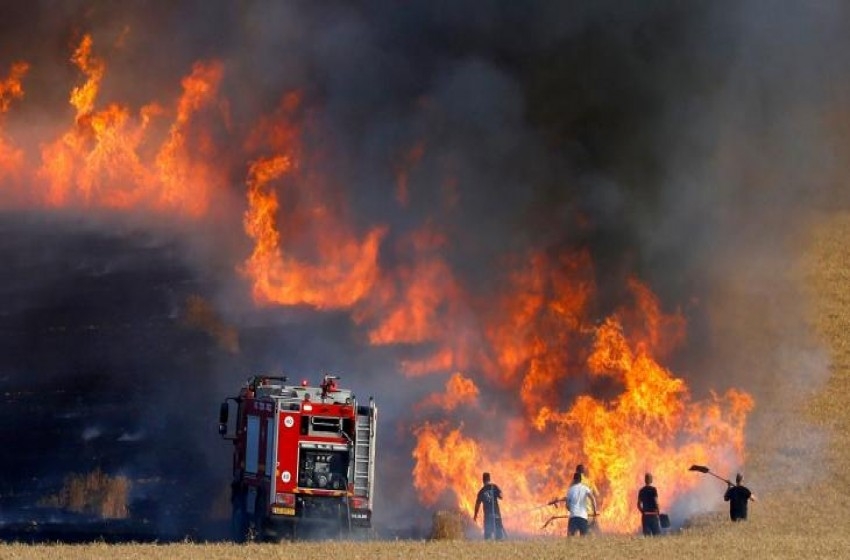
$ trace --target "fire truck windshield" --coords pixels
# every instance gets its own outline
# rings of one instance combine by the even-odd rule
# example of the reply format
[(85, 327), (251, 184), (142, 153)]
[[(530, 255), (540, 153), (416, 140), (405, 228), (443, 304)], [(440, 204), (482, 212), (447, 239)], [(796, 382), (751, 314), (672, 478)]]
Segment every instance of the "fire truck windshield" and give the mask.
[(341, 429), (341, 423), (340, 418), (334, 417), (327, 417), (313, 416), (311, 419), (311, 425), (312, 431), (321, 432), (338, 433)]

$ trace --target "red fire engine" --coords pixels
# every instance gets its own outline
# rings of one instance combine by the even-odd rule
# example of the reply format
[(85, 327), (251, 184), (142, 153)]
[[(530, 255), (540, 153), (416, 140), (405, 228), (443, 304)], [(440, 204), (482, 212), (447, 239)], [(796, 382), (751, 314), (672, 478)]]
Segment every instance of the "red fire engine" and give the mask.
[[(228, 398), (221, 404), (219, 433), (234, 444), (231, 492), (233, 537), (239, 542), (249, 539), (295, 537), (319, 530), (333, 534), (345, 534), (370, 528), (374, 493), (377, 408), (371, 396), (367, 404), (359, 404), (351, 390), (339, 388), (337, 376), (325, 375), (319, 387), (311, 386), (305, 381), (298, 385), (287, 385), (287, 377), (255, 376), (250, 378), (235, 397)], [(234, 421), (229, 422), (234, 407), (236, 412)]]

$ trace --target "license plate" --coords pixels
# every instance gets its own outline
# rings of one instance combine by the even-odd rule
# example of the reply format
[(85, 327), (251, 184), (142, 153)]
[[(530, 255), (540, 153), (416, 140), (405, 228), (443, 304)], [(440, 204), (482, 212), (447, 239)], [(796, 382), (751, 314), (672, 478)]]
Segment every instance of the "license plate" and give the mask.
[(295, 515), (295, 508), (291, 507), (286, 507), (272, 506), (272, 514), (284, 515), (288, 515), (292, 516)]

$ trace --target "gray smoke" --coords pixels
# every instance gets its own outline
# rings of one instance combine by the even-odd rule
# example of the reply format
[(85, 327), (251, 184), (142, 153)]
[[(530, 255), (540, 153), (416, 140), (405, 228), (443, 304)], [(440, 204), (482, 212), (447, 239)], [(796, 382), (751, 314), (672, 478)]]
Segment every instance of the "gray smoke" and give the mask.
[[(218, 223), (171, 227), (151, 216), (93, 218), (35, 211), (31, 219), (9, 222), (3, 260), (15, 271), (0, 287), (9, 303), (5, 327), (12, 354), (3, 361), (3, 384), (17, 392), (62, 382), (78, 388), (79, 396), (56, 405), (59, 410), (79, 408), (91, 387), (109, 386), (98, 407), (128, 395), (138, 421), (116, 428), (113, 446), (136, 445), (125, 457), (106, 446), (78, 463), (82, 471), (99, 462), (174, 481), (181, 491), (160, 491), (153, 499), (185, 495), (163, 509), (178, 519), (188, 503), (229, 478), (228, 447), (214, 437), (215, 406), (251, 373), (290, 371), (315, 380), (321, 371), (335, 371), (360, 395), (376, 394), (382, 411), (380, 453), (383, 457), (377, 517), (384, 526), (405, 515), (422, 524), (410, 478), (411, 406), (443, 383), (444, 377), (410, 380), (398, 375), (399, 362), (416, 348), (370, 347), (348, 311), (320, 312), (300, 307), (257, 309), (236, 269), (251, 248), (241, 229), (247, 161), (240, 158), (244, 138), (257, 119), (274, 111), (284, 93), (300, 89), (310, 124), (304, 152), (323, 156), (311, 163), (344, 196), (356, 228), (389, 227), (381, 252), (382, 269), (406, 259), (394, 243), (425, 224), (448, 235), (441, 254), (466, 292), (497, 294), (512, 273), (505, 260), (530, 249), (553, 252), (576, 247), (590, 248), (601, 290), (599, 316), (621, 303), (625, 278), (634, 274), (654, 289), (666, 310), (682, 309), (689, 322), (689, 339), (669, 365), (701, 395), (735, 385), (757, 396), (749, 434), (755, 449), (783, 461), (821, 442), (778, 442), (774, 427), (795, 414), (797, 388), (821, 382), (827, 363), (804, 322), (805, 304), (795, 277), (788, 273), (801, 230), (814, 211), (848, 205), (842, 163), (847, 144), (847, 9), (842, 2), (680, 2), (661, 0), (625, 5), (621, 2), (387, 1), (358, 2), (33, 2), (0, 8), (0, 76), (15, 59), (31, 62), (25, 96), (5, 115), (3, 133), (35, 156), (47, 132), (68, 127), (67, 94), (81, 78), (68, 59), (81, 33), (92, 32), (96, 50), (108, 63), (100, 104), (115, 101), (135, 106), (178, 95), (180, 80), (197, 60), (220, 59), (226, 64), (221, 96), (227, 99), (231, 123), (217, 125), (221, 155), (233, 158)], [(239, 334), (239, 353), (226, 352), (207, 334), (180, 326), (180, 311), (191, 294), (201, 294)], [(407, 206), (396, 203), (396, 169), (408, 151), (421, 143), (424, 155), (409, 169)], [(4, 464), (4, 479), (21, 482), (20, 469), (33, 469), (38, 445), (27, 462)], [(87, 324), (103, 336), (84, 337)], [(110, 439), (103, 431), (86, 446)]]

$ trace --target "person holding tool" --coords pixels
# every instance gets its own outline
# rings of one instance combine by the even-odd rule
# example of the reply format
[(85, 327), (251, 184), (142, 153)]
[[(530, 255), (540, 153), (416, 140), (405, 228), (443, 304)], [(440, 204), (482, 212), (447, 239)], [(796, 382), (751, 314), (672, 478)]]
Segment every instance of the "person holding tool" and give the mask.
[(506, 535), (502, 522), (499, 506), (499, 502), (502, 498), (502, 493), (499, 487), (495, 484), (491, 482), (491, 476), (489, 472), (484, 472), (482, 477), (483, 481), (483, 485), (477, 495), (474, 511), (473, 521), (477, 521), (479, 510), (483, 505), (484, 525), (484, 538), (487, 540), (494, 538), (498, 540), (504, 539)]
[(740, 472), (736, 476), (736, 483), (734, 484), (729, 480), (712, 472), (707, 466), (694, 464), (688, 470), (708, 474), (726, 483), (727, 489), (724, 495), (724, 500), (730, 502), (730, 519), (734, 522), (747, 519), (747, 507), (749, 501), (756, 501), (755, 495), (746, 487), (742, 485), (743, 476)]
[(597, 515), (597, 505), (595, 493), (588, 485), (582, 482), (582, 473), (576, 472), (573, 477), (573, 481), (566, 495), (566, 505), (569, 512), (568, 529), (568, 535), (573, 536), (578, 534), (583, 536), (588, 534), (589, 524), (588, 518), (589, 516), (588, 505), (592, 506), (593, 515)]
[(756, 501), (755, 495), (746, 487), (742, 484), (743, 476), (740, 472), (736, 474), (736, 482), (733, 486), (731, 482), (727, 481), (728, 487), (724, 495), (724, 501), (730, 502), (730, 519), (734, 522), (741, 521), (745, 521), (747, 518), (748, 501)]

